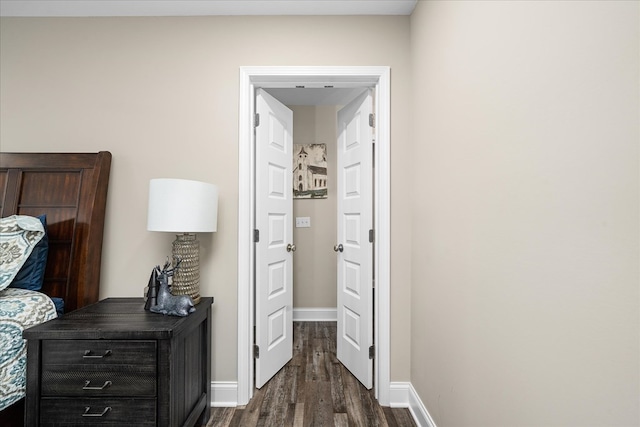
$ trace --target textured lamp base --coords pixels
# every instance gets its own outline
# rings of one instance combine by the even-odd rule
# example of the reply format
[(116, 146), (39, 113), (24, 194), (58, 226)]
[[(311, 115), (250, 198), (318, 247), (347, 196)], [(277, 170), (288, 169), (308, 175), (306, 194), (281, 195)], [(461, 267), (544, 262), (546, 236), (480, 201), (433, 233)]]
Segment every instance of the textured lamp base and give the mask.
[(171, 286), (171, 293), (174, 295), (186, 295), (190, 296), (195, 304), (200, 303), (199, 268), (199, 244), (195, 234), (186, 234), (178, 235), (172, 245), (173, 266), (175, 266), (178, 260), (181, 260), (179, 267), (174, 274)]

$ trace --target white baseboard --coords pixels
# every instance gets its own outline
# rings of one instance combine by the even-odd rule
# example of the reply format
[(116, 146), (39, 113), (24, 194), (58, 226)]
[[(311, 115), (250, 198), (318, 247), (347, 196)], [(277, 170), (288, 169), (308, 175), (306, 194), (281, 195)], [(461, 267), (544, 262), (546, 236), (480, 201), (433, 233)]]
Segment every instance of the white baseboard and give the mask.
[(391, 382), (390, 385), (390, 392), (389, 397), (390, 407), (395, 408), (409, 408), (409, 388), (411, 384), (408, 382)]
[[(392, 382), (390, 385), (390, 407), (399, 408), (408, 408), (412, 416), (418, 427), (437, 427), (435, 423), (410, 382)], [(213, 381), (211, 384), (211, 407), (237, 407), (237, 390), (238, 386), (236, 381)]]
[(237, 402), (238, 386), (236, 381), (211, 381), (211, 407), (237, 407)]
[(390, 385), (390, 406), (398, 408), (408, 408), (416, 424), (420, 427), (436, 427), (436, 425), (414, 388), (410, 382), (392, 382)]
[(337, 308), (293, 308), (293, 321), (337, 321)]

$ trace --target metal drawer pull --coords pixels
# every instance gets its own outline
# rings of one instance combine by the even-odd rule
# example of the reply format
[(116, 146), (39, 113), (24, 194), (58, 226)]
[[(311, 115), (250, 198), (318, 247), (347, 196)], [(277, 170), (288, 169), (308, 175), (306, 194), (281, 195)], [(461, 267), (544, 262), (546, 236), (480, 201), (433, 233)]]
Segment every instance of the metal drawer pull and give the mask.
[(85, 384), (83, 388), (83, 390), (104, 390), (104, 389), (109, 387), (112, 385), (112, 381), (105, 381), (103, 385), (101, 386), (90, 386), (91, 381), (89, 380), (85, 380)]
[(113, 353), (112, 352), (111, 350), (106, 350), (103, 355), (94, 355), (90, 354), (93, 352), (90, 350), (85, 350), (83, 357), (85, 359), (101, 359), (105, 357), (109, 356)]
[(91, 409), (91, 407), (85, 407), (85, 411), (82, 415), (82, 417), (102, 417), (108, 413), (113, 408), (109, 407), (105, 407), (103, 411), (100, 413), (88, 413)]

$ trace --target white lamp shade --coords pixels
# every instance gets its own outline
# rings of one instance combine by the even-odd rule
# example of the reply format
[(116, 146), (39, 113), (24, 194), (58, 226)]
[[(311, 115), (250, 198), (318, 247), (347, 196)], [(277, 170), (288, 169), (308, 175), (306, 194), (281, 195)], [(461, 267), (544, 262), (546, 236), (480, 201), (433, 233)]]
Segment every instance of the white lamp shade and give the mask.
[(197, 181), (178, 179), (151, 179), (149, 190), (148, 217), (147, 230), (156, 231), (182, 233), (216, 232), (217, 226), (218, 187), (212, 184)]

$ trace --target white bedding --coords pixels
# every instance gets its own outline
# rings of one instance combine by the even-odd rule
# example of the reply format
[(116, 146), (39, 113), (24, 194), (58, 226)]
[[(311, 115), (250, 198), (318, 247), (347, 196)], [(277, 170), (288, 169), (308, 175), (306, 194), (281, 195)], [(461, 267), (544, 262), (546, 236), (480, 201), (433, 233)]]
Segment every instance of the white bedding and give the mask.
[(26, 342), (22, 337), (22, 331), (27, 328), (39, 324), (57, 317), (55, 306), (51, 299), (43, 293), (22, 289), (8, 288), (0, 291), (0, 410), (4, 409), (25, 396), (26, 384)]

